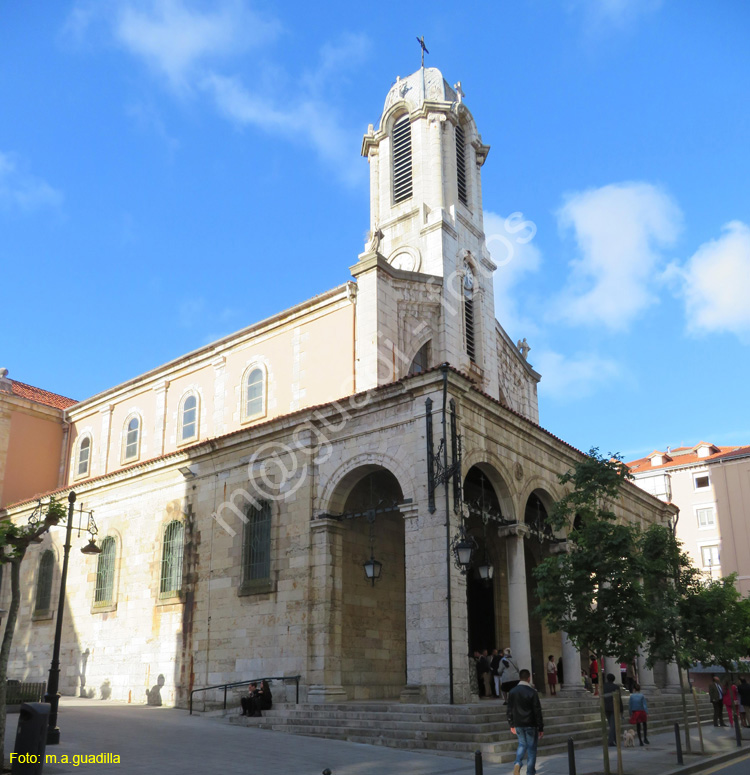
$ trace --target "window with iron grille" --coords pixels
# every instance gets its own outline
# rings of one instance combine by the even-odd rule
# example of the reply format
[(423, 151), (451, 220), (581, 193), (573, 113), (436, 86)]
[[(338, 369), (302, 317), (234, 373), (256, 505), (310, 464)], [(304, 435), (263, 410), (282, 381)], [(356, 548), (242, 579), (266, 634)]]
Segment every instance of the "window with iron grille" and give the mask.
[(247, 513), (248, 521), (244, 524), (243, 539), (243, 557), (242, 562), (243, 572), (242, 576), (243, 584), (270, 579), (271, 531), (271, 504), (267, 500), (249, 508)]
[(472, 363), (476, 363), (476, 340), (474, 306), (473, 294), (474, 282), (473, 274), (469, 266), (466, 264), (463, 284), (464, 288), (464, 318), (465, 328), (466, 350)]
[(39, 564), (35, 605), (35, 612), (45, 612), (50, 610), (54, 564), (55, 558), (53, 550), (47, 550), (42, 553)]
[(395, 203), (407, 200), (412, 197), (412, 160), (411, 137), (411, 124), (409, 116), (405, 115), (394, 124), (392, 135), (393, 177), (393, 198)]
[(456, 148), (457, 180), (458, 198), (461, 203), (468, 206), (465, 155), (465, 135), (462, 125), (457, 125), (455, 130)]
[(198, 403), (197, 398), (194, 394), (190, 394), (185, 399), (182, 406), (181, 423), (181, 440), (186, 441), (197, 437), (198, 421)]
[(91, 448), (91, 438), (87, 436), (80, 441), (78, 460), (77, 475), (82, 476), (88, 475), (89, 471)]
[(115, 539), (111, 536), (105, 538), (101, 545), (101, 552), (98, 556), (94, 602), (95, 605), (107, 605), (111, 604), (113, 600), (116, 547)]
[(162, 552), (160, 589), (160, 597), (168, 597), (178, 595), (182, 587), (182, 574), (184, 539), (184, 527), (182, 523), (176, 520), (168, 524), (164, 534)]

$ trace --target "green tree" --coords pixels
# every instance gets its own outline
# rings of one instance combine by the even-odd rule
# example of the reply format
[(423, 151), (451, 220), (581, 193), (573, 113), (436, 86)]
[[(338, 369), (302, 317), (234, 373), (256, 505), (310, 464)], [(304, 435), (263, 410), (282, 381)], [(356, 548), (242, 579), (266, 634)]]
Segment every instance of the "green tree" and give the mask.
[(705, 581), (696, 592), (682, 601), (681, 609), (684, 631), (685, 648), (693, 661), (699, 661), (705, 664), (719, 664), (729, 671), (734, 670), (735, 663), (750, 654), (750, 600), (742, 598), (736, 587), (736, 573), (717, 580)]
[[(643, 638), (640, 624), (645, 614), (639, 550), (639, 531), (636, 526), (619, 522), (612, 507), (620, 496), (623, 482), (631, 476), (619, 456), (602, 457), (595, 448), (569, 472), (559, 477), (561, 484), (573, 488), (556, 503), (551, 515), (553, 528), (567, 532), (567, 551), (547, 557), (533, 572), (537, 580), (540, 603), (537, 610), (551, 631), (564, 630), (578, 650), (586, 649), (599, 657), (606, 655), (627, 659), (634, 657)], [(599, 688), (603, 754), (605, 773), (610, 773), (603, 691), (604, 671), (599, 671)]]
[(6, 566), (10, 565), (11, 585), (11, 600), (0, 650), (0, 762), (4, 762), (4, 750), (6, 719), (7, 681), (7, 668), (20, 605), (20, 567), (30, 544), (36, 542), (54, 525), (66, 516), (65, 506), (53, 497), (43, 510), (44, 516), (37, 523), (20, 526), (7, 519), (0, 520), (0, 561)]
[(690, 732), (685, 692), (684, 670), (688, 669), (697, 659), (695, 638), (690, 635), (690, 625), (686, 616), (695, 605), (702, 588), (700, 572), (694, 567), (688, 555), (683, 552), (673, 530), (664, 525), (653, 524), (642, 534), (640, 546), (642, 558), (644, 592), (647, 605), (643, 623), (644, 642), (648, 650), (647, 664), (650, 668), (659, 660), (677, 663), (680, 684), (686, 751), (691, 752)]

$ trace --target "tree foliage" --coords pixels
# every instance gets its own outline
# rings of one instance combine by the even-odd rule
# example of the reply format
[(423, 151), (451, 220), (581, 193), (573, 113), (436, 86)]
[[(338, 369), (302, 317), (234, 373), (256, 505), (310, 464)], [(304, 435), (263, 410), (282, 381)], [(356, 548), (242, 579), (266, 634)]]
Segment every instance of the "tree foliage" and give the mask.
[(30, 544), (39, 541), (48, 530), (66, 516), (65, 506), (53, 497), (43, 509), (44, 515), (39, 521), (25, 525), (11, 522), (8, 518), (0, 520), (0, 564), (10, 565), (11, 577), (11, 603), (7, 615), (3, 637), (0, 647), (0, 762), (4, 761), (4, 750), (6, 719), (7, 675), (8, 663), (20, 605), (20, 567)]
[(632, 659), (642, 639), (641, 624), (645, 613), (641, 582), (641, 568), (639, 550), (639, 530), (635, 525), (619, 523), (612, 507), (619, 496), (622, 484), (629, 476), (627, 468), (617, 456), (606, 458), (600, 455), (598, 449), (592, 449), (587, 457), (559, 479), (563, 485), (572, 485), (572, 490), (557, 502), (551, 518), (556, 530), (566, 529), (568, 551), (547, 557), (535, 570), (540, 601), (538, 611), (551, 631), (565, 630), (576, 648), (594, 653)]

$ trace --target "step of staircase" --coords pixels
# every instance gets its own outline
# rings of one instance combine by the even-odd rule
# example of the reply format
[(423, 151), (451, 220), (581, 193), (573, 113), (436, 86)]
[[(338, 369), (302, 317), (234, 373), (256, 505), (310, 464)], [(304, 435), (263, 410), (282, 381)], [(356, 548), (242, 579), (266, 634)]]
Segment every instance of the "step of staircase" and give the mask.
[[(259, 718), (242, 717), (237, 709), (227, 712), (225, 719), (230, 723), (306, 736), (320, 737), (469, 758), (480, 749), (486, 762), (502, 763), (514, 760), (517, 741), (508, 730), (505, 707), (498, 701), (489, 701), (459, 706), (406, 704), (383, 701), (320, 704), (278, 705)], [(552, 754), (566, 751), (568, 739), (572, 737), (578, 747), (596, 746), (602, 742), (598, 699), (587, 695), (577, 698), (543, 698), (542, 704), (545, 721), (545, 736), (540, 742), (540, 753)], [(682, 726), (682, 705), (680, 695), (660, 695), (649, 698), (649, 734), (671, 729), (676, 721)], [(711, 723), (713, 707), (704, 695), (699, 701), (702, 721)], [(693, 699), (687, 696), (689, 720), (694, 723)]]

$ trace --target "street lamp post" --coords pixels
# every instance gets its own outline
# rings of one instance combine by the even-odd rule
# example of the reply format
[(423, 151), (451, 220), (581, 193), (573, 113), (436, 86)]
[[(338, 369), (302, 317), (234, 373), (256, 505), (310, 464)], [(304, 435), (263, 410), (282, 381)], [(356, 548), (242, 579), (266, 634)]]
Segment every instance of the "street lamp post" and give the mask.
[[(64, 550), (64, 555), (57, 612), (54, 645), (45, 701), (50, 704), (50, 711), (48, 723), (47, 745), (55, 745), (60, 743), (60, 732), (57, 722), (59, 699), (60, 653), (66, 589), (67, 573), (73, 526), (74, 506), (76, 499), (75, 492), (71, 491), (68, 497), (68, 512)], [(93, 533), (90, 543), (81, 551), (86, 554), (98, 554), (101, 550), (94, 544)], [(77, 528), (80, 534), (81, 527), (80, 522)], [(92, 519), (90, 515), (89, 528)]]

